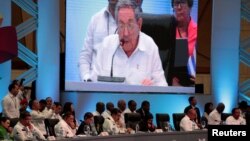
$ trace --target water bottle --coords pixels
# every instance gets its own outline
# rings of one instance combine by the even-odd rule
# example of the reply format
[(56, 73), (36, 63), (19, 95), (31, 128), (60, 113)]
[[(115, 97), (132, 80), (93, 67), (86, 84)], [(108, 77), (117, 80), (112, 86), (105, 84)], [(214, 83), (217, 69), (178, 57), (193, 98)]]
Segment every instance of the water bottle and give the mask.
[(195, 129), (195, 124), (193, 120), (192, 122), (192, 131), (196, 130)]
[(170, 122), (167, 122), (168, 130), (169, 133), (170, 131), (171, 133), (172, 129)]
[(114, 126), (112, 129), (112, 135), (115, 135), (116, 133), (116, 128)]
[(98, 134), (98, 133), (96, 129), (94, 124), (92, 123), (90, 124), (91, 128), (92, 132), (91, 131), (92, 134), (90, 135), (97, 136)]
[(67, 135), (64, 135), (64, 131), (62, 127), (60, 127), (59, 132), (59, 137), (63, 138)]
[(139, 124), (136, 124), (135, 129), (135, 133), (138, 133), (139, 129), (140, 129)]
[(84, 134), (87, 136), (91, 135), (90, 134), (90, 129), (89, 125), (84, 125)]

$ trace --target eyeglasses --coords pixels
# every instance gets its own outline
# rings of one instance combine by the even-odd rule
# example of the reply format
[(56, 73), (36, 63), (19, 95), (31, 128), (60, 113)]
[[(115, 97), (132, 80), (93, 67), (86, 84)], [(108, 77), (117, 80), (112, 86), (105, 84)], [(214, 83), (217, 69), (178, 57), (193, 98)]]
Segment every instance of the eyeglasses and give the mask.
[(175, 1), (173, 4), (173, 6), (175, 9), (179, 7), (180, 5), (181, 8), (187, 6), (187, 2), (185, 1)]
[(125, 27), (126, 28), (129, 30), (133, 30), (135, 26), (135, 23), (134, 22), (130, 22), (126, 24), (122, 23), (118, 23), (118, 29), (122, 31), (124, 31)]

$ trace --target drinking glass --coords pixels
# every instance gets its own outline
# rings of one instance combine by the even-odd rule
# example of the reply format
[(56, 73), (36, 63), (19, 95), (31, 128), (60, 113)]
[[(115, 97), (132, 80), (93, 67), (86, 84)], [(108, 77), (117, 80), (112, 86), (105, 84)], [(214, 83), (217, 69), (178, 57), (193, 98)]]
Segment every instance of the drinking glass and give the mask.
[(206, 121), (201, 121), (202, 130), (203, 129), (206, 127)]

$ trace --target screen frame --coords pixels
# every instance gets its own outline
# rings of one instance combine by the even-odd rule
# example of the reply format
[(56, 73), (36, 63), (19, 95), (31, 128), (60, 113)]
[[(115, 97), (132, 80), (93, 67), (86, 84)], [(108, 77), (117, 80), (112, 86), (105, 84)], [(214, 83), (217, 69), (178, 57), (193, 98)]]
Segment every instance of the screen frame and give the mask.
[[(145, 93), (195, 93), (195, 88), (194, 86), (190, 87), (186, 87), (182, 86), (181, 87), (177, 86), (166, 86), (168, 87), (160, 86), (146, 86), (134, 85), (115, 83), (110, 83), (109, 81), (109, 84), (96, 82), (84, 82), (70, 81), (66, 80), (66, 71), (65, 71), (64, 76), (65, 76), (64, 85), (64, 90), (67, 91), (73, 91), (92, 92), (126, 92)], [(67, 63), (66, 58), (67, 52), (65, 52), (65, 70), (68, 69), (67, 68), (66, 61)], [(66, 15), (66, 26), (64, 27), (67, 27), (67, 14)], [(67, 3), (66, 1), (66, 6), (65, 8), (67, 13)], [(65, 46), (67, 49), (67, 45), (65, 42)], [(198, 15), (198, 10), (197, 12), (197, 17)], [(65, 30), (66, 32), (67, 35), (67, 30)]]

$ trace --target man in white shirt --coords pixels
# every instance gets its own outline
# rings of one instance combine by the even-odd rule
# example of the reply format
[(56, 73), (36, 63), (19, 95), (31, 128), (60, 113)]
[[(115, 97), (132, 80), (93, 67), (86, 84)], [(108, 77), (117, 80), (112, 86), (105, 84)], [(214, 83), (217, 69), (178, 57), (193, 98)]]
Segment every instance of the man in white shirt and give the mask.
[(167, 86), (167, 84), (161, 62), (158, 48), (153, 39), (144, 33), (140, 32), (142, 24), (142, 18), (139, 17), (140, 10), (136, 3), (129, 0), (122, 0), (117, 3), (115, 14), (118, 27), (118, 34), (114, 34), (107, 37), (102, 42), (100, 50), (98, 50), (92, 78), (92, 80), (97, 81), (97, 76), (111, 76), (111, 69), (112, 67), (113, 76), (125, 77), (125, 83), (129, 84), (149, 86), (149, 85), (160, 86)]
[(187, 111), (187, 112), (185, 116), (184, 116), (180, 122), (180, 131), (193, 131), (201, 128), (198, 127), (198, 125), (195, 121), (195, 120), (197, 116), (196, 110), (191, 108)]
[(57, 102), (54, 102), (54, 107), (53, 105), (54, 109), (53, 107), (54, 111), (54, 112), (51, 118), (52, 119), (57, 119), (62, 120), (62, 119), (61, 115), (60, 115), (62, 111), (62, 107), (61, 103)]
[(102, 102), (97, 102), (96, 105), (96, 112), (95, 110), (92, 114), (95, 116), (102, 116), (102, 114), (105, 110), (105, 104)]
[(125, 123), (124, 114), (126, 113), (124, 113), (126, 109), (126, 104), (125, 100), (122, 99), (118, 101), (117, 104), (118, 109), (121, 111), (120, 123), (122, 123), (122, 125), (125, 129), (126, 126)]
[(128, 108), (123, 112), (126, 113), (136, 113), (137, 105), (137, 104), (134, 100), (130, 100), (128, 103)]
[(74, 116), (71, 112), (67, 112), (63, 117), (63, 120), (61, 120), (56, 124), (54, 128), (55, 130), (56, 136), (59, 137), (74, 137), (76, 134), (76, 130), (74, 120)]
[(52, 109), (51, 111), (51, 109), (47, 112), (46, 113), (42, 112), (39, 111), (40, 107), (40, 105), (38, 101), (36, 100), (31, 100), (29, 103), (30, 108), (32, 109), (30, 113), (32, 117), (32, 123), (41, 131), (43, 135), (47, 135), (47, 133), (45, 127), (44, 119), (48, 118), (52, 118), (51, 117), (53, 114), (54, 113)]
[(29, 112), (22, 112), (20, 116), (20, 121), (14, 126), (13, 133), (14, 140), (20, 141), (33, 140), (39, 139), (40, 140), (46, 140), (45, 138), (39, 129), (34, 126), (31, 122), (32, 118)]
[(105, 37), (109, 35), (113, 34), (116, 32), (117, 26), (114, 17), (114, 13), (116, 4), (118, 0), (108, 0), (108, 6), (97, 13), (92, 17), (88, 27), (86, 36), (84, 40), (84, 44), (82, 49), (80, 53), (79, 66), (80, 72), (80, 76), (82, 81), (86, 81), (90, 80), (90, 76), (92, 72), (93, 68), (93, 65), (96, 60), (96, 59), (97, 50), (99, 50), (98, 44), (101, 43), (104, 38)]
[(227, 118), (226, 121), (226, 125), (246, 125), (246, 120), (240, 116), (240, 112), (241, 113), (239, 108), (233, 108), (232, 111), (232, 115)]
[(17, 97), (19, 90), (19, 86), (17, 84), (13, 83), (11, 84), (10, 84), (8, 88), (9, 92), (3, 99), (2, 103), (3, 111), (3, 116), (11, 118), (18, 118), (20, 113), (19, 111), (20, 103), (19, 99)]
[(221, 118), (221, 114), (224, 110), (225, 109), (225, 105), (223, 103), (219, 103), (215, 109), (209, 114), (208, 121), (208, 125), (220, 125), (222, 123)]
[(44, 108), (43, 112), (47, 112), (52, 109), (53, 103), (53, 101), (51, 97), (48, 97), (44, 100), (46, 101), (45, 110)]
[(103, 131), (113, 134), (117, 134), (123, 132), (125, 132), (125, 129), (122, 127), (122, 123), (121, 125), (119, 118), (120, 120), (121, 115), (121, 111), (119, 109), (115, 108), (111, 111), (111, 116), (110, 118), (106, 118), (104, 121), (103, 126)]
[(111, 116), (111, 112), (114, 108), (114, 104), (111, 102), (107, 102), (106, 105), (106, 111), (103, 112), (102, 115), (104, 118), (110, 118)]

